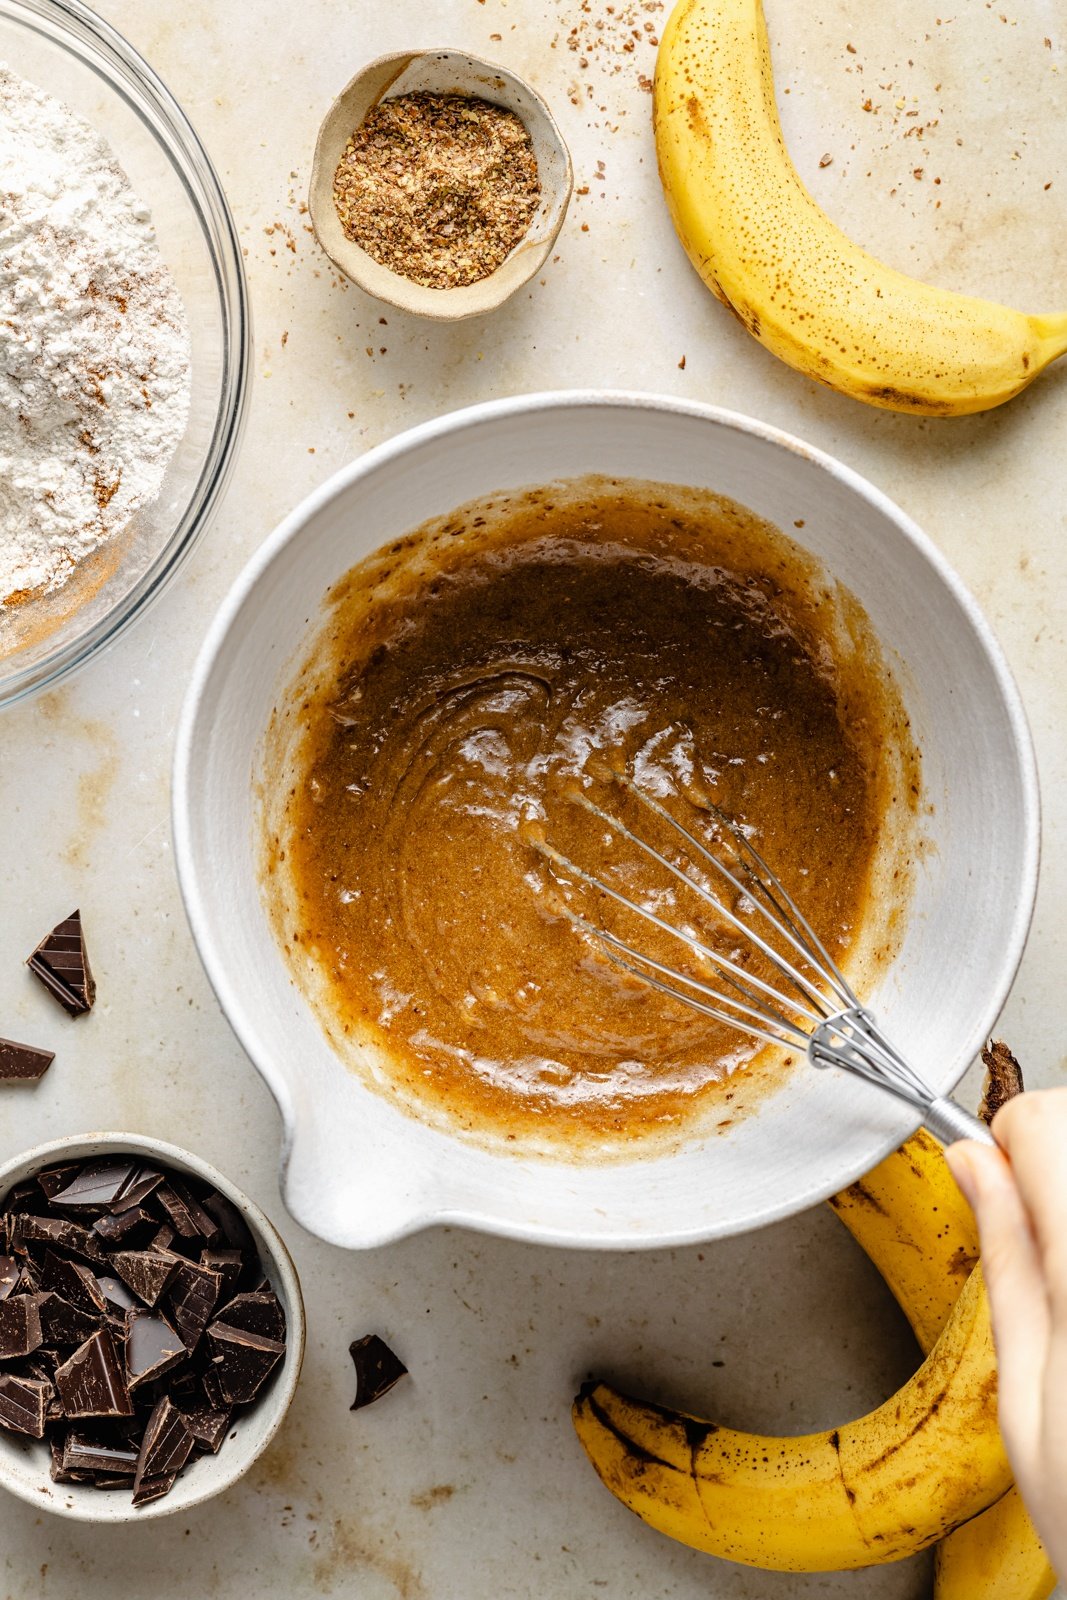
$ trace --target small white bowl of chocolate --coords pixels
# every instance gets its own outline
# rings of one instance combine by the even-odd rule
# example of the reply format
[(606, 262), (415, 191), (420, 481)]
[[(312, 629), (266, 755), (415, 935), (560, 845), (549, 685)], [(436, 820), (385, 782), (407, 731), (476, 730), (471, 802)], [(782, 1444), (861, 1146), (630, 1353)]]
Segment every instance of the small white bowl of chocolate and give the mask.
[(280, 1426), (295, 1391), (305, 1342), (304, 1314), (297, 1274), (284, 1243), (263, 1213), (209, 1164), (178, 1148), (144, 1136), (102, 1133), (43, 1144), (0, 1167), (0, 1483), (32, 1505), (87, 1522), (129, 1522), (187, 1510), (235, 1483), (266, 1447)]
[(464, 52), (436, 49), (380, 56), (357, 73), (333, 103), (322, 124), (316, 146), (309, 195), (310, 215), (319, 243), (336, 266), (366, 292), (402, 310), (436, 319), (464, 318), (494, 310), (542, 267), (563, 223), (573, 184), (569, 151), (546, 103), (528, 83), (502, 66)]

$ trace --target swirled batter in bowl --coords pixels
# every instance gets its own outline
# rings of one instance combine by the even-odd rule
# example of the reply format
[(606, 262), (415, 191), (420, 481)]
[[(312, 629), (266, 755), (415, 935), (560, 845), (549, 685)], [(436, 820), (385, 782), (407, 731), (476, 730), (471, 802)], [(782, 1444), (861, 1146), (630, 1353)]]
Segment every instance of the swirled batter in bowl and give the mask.
[[(353, 570), (330, 596), (330, 623), (274, 720), (268, 769), (291, 774), (284, 795), (268, 796), (267, 898), (293, 967), (344, 1054), (417, 1110), (475, 1130), (517, 1138), (593, 1135), (612, 1144), (678, 1122), (709, 1102), (761, 1048), (728, 1026), (692, 1012), (622, 973), (566, 912), (589, 909), (534, 848), (542, 835), (634, 896), (727, 950), (740, 940), (572, 801), (577, 787), (626, 819), (635, 803), (610, 780), (612, 765), (705, 831), (708, 798), (745, 826), (840, 962), (883, 954), (899, 901), (885, 901), (877, 928), (860, 937), (872, 887), (902, 873), (901, 824), (918, 794), (918, 764), (900, 701), (862, 611), (795, 544), (733, 504), (682, 489), (587, 480), (468, 507), (399, 541)], [(642, 947), (678, 962), (665, 936), (642, 930)], [(597, 920), (626, 915), (600, 904)]]

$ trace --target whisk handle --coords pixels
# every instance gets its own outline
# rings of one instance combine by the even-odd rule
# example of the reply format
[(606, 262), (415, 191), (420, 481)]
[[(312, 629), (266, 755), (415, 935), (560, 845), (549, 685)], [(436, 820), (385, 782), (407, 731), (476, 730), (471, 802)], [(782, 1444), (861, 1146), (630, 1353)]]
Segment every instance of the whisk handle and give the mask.
[(948, 1097), (936, 1097), (928, 1106), (924, 1115), (924, 1125), (944, 1146), (967, 1138), (993, 1147), (996, 1143), (988, 1126)]

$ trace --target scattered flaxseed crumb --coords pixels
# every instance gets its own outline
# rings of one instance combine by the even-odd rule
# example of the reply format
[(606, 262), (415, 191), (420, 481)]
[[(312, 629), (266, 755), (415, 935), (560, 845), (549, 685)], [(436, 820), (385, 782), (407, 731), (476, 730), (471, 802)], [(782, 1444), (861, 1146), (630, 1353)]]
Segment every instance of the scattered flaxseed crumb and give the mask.
[(686, 366), (686, 357), (684, 353), (678, 363), (678, 368), (681, 370), (685, 370)]
[(855, 55), (857, 52), (856, 48), (852, 43), (846, 44), (846, 49), (849, 54)]
[(283, 349), (286, 345), (289, 337), (288, 330), (284, 330), (281, 335), (280, 343)]
[(832, 154), (826, 153), (820, 158), (819, 165), (820, 168), (825, 168), (832, 164), (833, 158)]
[(476, 97), (419, 92), (379, 101), (349, 140), (334, 177), (334, 203), (346, 235), (382, 265), (428, 288), (453, 288), (475, 283), (491, 274), (522, 239), (536, 210), (542, 190), (529, 133), (515, 112)]

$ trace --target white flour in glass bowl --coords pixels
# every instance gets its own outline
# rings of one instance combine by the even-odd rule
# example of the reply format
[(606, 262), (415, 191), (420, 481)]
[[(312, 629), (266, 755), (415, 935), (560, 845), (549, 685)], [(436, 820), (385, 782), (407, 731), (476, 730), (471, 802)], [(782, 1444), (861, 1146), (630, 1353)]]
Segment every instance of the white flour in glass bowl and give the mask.
[(137, 197), (104, 138), (54, 98), (0, 65), (0, 612), (61, 587), (78, 564), (127, 524), (137, 509), (155, 498), (187, 422), (190, 397), (190, 340), (185, 310), (169, 271), (158, 253), (148, 209)]

